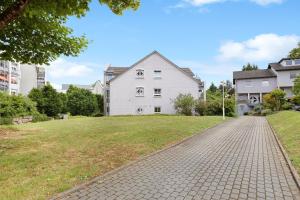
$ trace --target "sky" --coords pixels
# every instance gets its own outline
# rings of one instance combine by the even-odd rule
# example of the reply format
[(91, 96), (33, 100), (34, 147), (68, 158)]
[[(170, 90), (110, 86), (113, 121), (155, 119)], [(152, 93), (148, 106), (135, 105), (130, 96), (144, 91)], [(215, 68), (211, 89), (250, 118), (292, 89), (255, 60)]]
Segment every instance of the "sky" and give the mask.
[(208, 84), (212, 82), (218, 84), (223, 80), (232, 80), (232, 72), (241, 69), (243, 65), (249, 62), (258, 65), (260, 69), (267, 68), (268, 63), (278, 61), (282, 58), (287, 56), (290, 50), (295, 47), (300, 40), (300, 29), (299, 25), (300, 11), (300, 0), (141, 0), (140, 8), (136, 11), (128, 10), (121, 16), (114, 15), (107, 6), (100, 5), (97, 0), (91, 3), (90, 10), (85, 17), (79, 19), (72, 16), (66, 24), (74, 30), (74, 35), (85, 35), (89, 41), (89, 45), (79, 57), (60, 57), (49, 66), (47, 72), (47, 80), (51, 82), (55, 88), (60, 89), (62, 83), (77, 84), (90, 84), (98, 80), (103, 80), (103, 72), (108, 65), (119, 66), (129, 66), (153, 51), (156, 50), (178, 65), (191, 68), (193, 72)]

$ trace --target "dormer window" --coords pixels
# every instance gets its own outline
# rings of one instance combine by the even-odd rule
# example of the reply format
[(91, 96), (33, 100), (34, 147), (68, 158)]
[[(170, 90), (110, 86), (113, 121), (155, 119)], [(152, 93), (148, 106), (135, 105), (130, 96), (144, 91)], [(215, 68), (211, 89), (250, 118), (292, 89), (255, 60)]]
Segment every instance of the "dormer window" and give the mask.
[(142, 69), (137, 69), (136, 72), (136, 77), (140, 79), (143, 79), (144, 77), (144, 70)]
[(300, 65), (300, 59), (296, 59), (295, 61), (295, 65)]
[(285, 63), (287, 65), (292, 65), (292, 63), (293, 65), (292, 60), (286, 60)]

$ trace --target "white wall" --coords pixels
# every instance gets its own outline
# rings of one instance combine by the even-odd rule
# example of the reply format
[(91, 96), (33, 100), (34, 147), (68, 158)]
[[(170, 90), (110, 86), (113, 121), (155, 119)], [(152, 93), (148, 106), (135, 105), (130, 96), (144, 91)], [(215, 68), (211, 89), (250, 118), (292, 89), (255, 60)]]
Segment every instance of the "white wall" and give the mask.
[[(161, 106), (161, 113), (166, 114), (176, 114), (172, 101), (181, 93), (186, 94), (191, 93), (195, 98), (199, 98), (198, 85), (196, 81), (186, 75), (174, 66), (160, 57), (158, 54), (154, 54), (133, 68), (129, 70), (115, 79), (110, 84), (110, 115), (136, 115), (138, 106), (143, 108), (143, 114), (153, 114), (155, 106)], [(136, 69), (144, 69), (144, 79), (136, 79)], [(144, 97), (136, 97), (136, 87), (144, 87)], [(162, 97), (154, 97), (154, 88), (162, 88)], [(162, 70), (161, 79), (155, 79), (153, 70)]]
[[(262, 78), (260, 79), (252, 79), (236, 80), (236, 92), (239, 93), (267, 93), (272, 91), (272, 90), (277, 88), (277, 82), (276, 78)], [(269, 86), (265, 86), (263, 85), (263, 81), (267, 81), (269, 82)], [(249, 86), (249, 83), (251, 83), (251, 86)]]
[(33, 65), (22, 65), (20, 66), (21, 70), (21, 80), (20, 89), (20, 93), (24, 95), (27, 95), (31, 90), (32, 89), (37, 87), (37, 74), (36, 67)]
[(278, 77), (278, 83), (279, 87), (291, 87), (295, 84), (293, 82), (294, 80), (295, 79), (291, 79), (290, 76), (291, 73), (296, 73), (300, 75), (300, 70), (292, 70), (288, 71), (277, 71)]

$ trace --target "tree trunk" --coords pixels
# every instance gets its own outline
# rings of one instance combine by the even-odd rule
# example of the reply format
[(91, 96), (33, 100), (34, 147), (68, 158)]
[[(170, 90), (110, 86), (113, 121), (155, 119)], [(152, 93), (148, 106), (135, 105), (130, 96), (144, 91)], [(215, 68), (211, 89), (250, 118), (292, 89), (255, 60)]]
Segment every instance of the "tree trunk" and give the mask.
[(22, 14), (25, 8), (31, 0), (18, 0), (18, 1), (10, 6), (0, 14), (0, 31), (4, 29), (9, 23), (13, 21)]

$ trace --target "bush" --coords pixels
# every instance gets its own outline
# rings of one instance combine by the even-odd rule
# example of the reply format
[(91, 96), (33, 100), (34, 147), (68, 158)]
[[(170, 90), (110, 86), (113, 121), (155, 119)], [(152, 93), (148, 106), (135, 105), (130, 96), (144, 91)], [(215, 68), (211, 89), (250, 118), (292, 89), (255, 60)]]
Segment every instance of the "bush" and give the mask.
[(185, 94), (187, 95), (181, 94), (179, 94), (176, 98), (174, 102), (174, 106), (177, 111), (177, 113), (188, 116), (191, 116), (193, 114), (195, 103), (195, 101), (192, 95), (190, 94)]
[(13, 118), (9, 117), (0, 117), (0, 125), (11, 125), (12, 123)]
[(293, 106), (291, 103), (287, 102), (283, 104), (282, 107), (283, 110), (290, 110), (294, 107)]
[(203, 116), (205, 116), (207, 113), (207, 103), (201, 100), (199, 102), (198, 100), (195, 104), (195, 111), (198, 115)]
[(261, 115), (264, 116), (265, 116), (269, 115), (273, 113), (271, 109), (265, 109), (261, 111)]
[(62, 99), (61, 98), (58, 92), (49, 84), (46, 85), (40, 89), (32, 89), (29, 94), (28, 97), (33, 101), (37, 103), (37, 108), (40, 113), (45, 114), (48, 116), (53, 117), (57, 116), (62, 111), (63, 107)]
[(300, 105), (300, 95), (296, 95), (298, 96), (294, 96), (292, 99), (292, 103), (294, 103), (296, 105)]
[(0, 92), (0, 117), (3, 118), (12, 118), (16, 117), (29, 116), (38, 113), (36, 108), (36, 104), (28, 98), (21, 95), (13, 96), (3, 93)]
[(48, 121), (52, 118), (49, 118), (47, 115), (38, 113), (38, 114), (33, 115), (32, 123), (33, 122), (39, 122), (44, 121)]
[(67, 92), (67, 96), (68, 102), (67, 100), (67, 105), (69, 112), (73, 115), (77, 115), (90, 116), (96, 113), (99, 113), (99, 110), (96, 96), (89, 91), (89, 90), (79, 88), (72, 86), (70, 86)]
[(272, 110), (273, 111), (279, 111), (283, 109), (282, 107), (285, 103), (286, 102), (285, 95), (286, 95), (285, 92), (280, 89), (276, 89), (271, 92), (271, 93), (264, 95), (263, 99), (264, 101), (264, 107)]

